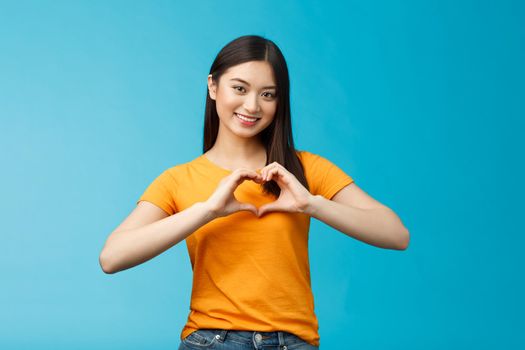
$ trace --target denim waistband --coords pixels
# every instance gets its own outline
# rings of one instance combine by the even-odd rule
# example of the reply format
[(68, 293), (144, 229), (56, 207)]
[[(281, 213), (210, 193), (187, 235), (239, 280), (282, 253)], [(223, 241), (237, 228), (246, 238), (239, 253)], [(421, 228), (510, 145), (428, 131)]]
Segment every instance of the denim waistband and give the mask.
[(223, 342), (228, 339), (234, 341), (246, 344), (253, 344), (257, 348), (261, 348), (264, 346), (277, 346), (281, 349), (286, 349), (287, 346), (305, 341), (291, 333), (283, 331), (274, 331), (270, 332), (256, 331), (224, 330), (225, 329), (207, 329), (203, 331), (207, 331), (212, 332), (214, 337), (216, 337), (219, 341)]

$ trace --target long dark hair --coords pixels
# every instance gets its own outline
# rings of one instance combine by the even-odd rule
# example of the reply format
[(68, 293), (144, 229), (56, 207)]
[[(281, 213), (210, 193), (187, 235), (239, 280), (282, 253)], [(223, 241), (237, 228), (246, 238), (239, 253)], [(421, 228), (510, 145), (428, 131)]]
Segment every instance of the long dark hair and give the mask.
[[(277, 101), (276, 113), (272, 123), (259, 134), (266, 149), (267, 160), (266, 165), (276, 161), (282, 165), (297, 178), (299, 182), (309, 189), (301, 162), (297, 156), (294, 146), (291, 124), (289, 89), (289, 77), (287, 65), (282, 53), (275, 43), (262, 37), (254, 35), (247, 35), (235, 39), (222, 48), (215, 59), (210, 69), (210, 73), (215, 84), (218, 85), (220, 77), (230, 67), (250, 61), (267, 61), (273, 69), (277, 87), (276, 91)], [(205, 119), (203, 145), (203, 153), (212, 148), (217, 138), (219, 126), (219, 118), (217, 113), (215, 100), (211, 99), (207, 90), (206, 95)], [(268, 181), (263, 186), (265, 193), (271, 193), (277, 197), (280, 193), (280, 187), (273, 181)]]

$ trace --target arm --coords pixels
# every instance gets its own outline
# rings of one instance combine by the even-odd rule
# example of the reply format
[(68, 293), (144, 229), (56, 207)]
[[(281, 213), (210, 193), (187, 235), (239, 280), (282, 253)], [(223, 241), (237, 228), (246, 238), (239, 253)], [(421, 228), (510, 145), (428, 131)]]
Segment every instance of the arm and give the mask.
[(314, 217), (351, 237), (376, 246), (389, 249), (404, 250), (408, 247), (409, 239), (409, 233), (397, 215), (390, 209), (368, 195), (353, 182), (346, 186), (333, 196), (331, 201), (320, 195), (312, 195), (291, 173), (278, 163), (274, 162), (261, 170), (263, 181), (275, 180), (281, 189), (280, 196), (276, 201), (262, 206), (259, 210), (259, 217), (270, 211), (301, 212)]
[(217, 218), (229, 215), (238, 211), (249, 211), (256, 214), (258, 210), (251, 204), (238, 202), (233, 193), (240, 184), (247, 179), (260, 182), (260, 176), (254, 171), (240, 168), (221, 180), (215, 192), (204, 202), (198, 202), (187, 208), (171, 216), (155, 205), (146, 201), (141, 201), (128, 217), (110, 234), (99, 257), (99, 262), (104, 272), (113, 273), (133, 267), (153, 258), (180, 242), (202, 226)]
[(331, 200), (319, 195), (311, 196), (305, 208), (303, 209), (305, 213), (316, 218), (321, 221), (349, 236), (369, 244), (379, 247), (389, 249), (403, 250), (407, 249), (410, 239), (408, 230), (402, 223), (399, 217), (389, 208), (378, 202), (364, 192), (354, 183), (346, 186), (334, 196)]
[[(133, 267), (153, 258), (180, 242), (200, 227), (212, 220), (214, 216), (204, 202), (199, 202), (188, 208), (173, 215), (169, 216), (161, 209), (148, 202), (141, 201), (137, 207), (128, 218), (129, 226), (134, 226), (132, 222), (137, 222), (147, 215), (147, 211), (157, 210), (157, 215), (167, 216), (162, 219), (134, 228), (117, 228), (108, 238), (99, 258), (99, 262), (104, 272), (110, 274)], [(125, 221), (120, 227), (125, 226)]]

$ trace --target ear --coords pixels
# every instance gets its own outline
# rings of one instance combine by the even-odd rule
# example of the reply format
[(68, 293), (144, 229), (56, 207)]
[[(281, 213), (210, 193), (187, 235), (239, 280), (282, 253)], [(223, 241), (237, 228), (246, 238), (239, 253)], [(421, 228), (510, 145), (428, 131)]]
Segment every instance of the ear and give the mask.
[(213, 81), (211, 73), (209, 76), (208, 74), (208, 87), (209, 95), (212, 100), (215, 100), (216, 98), (216, 85)]

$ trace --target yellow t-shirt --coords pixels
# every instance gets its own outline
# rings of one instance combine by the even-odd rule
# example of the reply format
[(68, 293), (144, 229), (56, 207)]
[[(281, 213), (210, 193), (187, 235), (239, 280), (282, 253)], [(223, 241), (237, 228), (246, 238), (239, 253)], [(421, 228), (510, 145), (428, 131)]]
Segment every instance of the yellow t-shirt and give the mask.
[[(220, 329), (268, 332), (275, 331), (284, 331), (292, 333), (315, 346), (319, 346), (318, 321), (314, 311), (314, 302), (311, 286), (308, 247), (310, 218), (307, 214), (295, 213), (271, 212), (260, 218), (250, 212), (240, 211), (225, 217), (218, 218), (202, 226), (185, 239), (193, 271), (193, 282), (189, 316), (181, 334), (181, 340), (197, 329)], [(232, 172), (213, 163), (204, 154), (191, 161), (167, 169), (150, 184), (137, 202), (143, 200), (153, 203), (172, 215), (189, 207), (198, 202), (206, 201), (215, 190), (220, 180)], [(331, 199), (340, 189), (353, 182), (352, 178), (328, 160), (318, 155), (305, 151), (296, 151), (302, 163), (311, 193)], [(239, 201), (253, 203), (257, 208), (276, 199), (272, 196), (264, 194), (260, 185), (247, 179), (235, 190), (234, 195)]]

